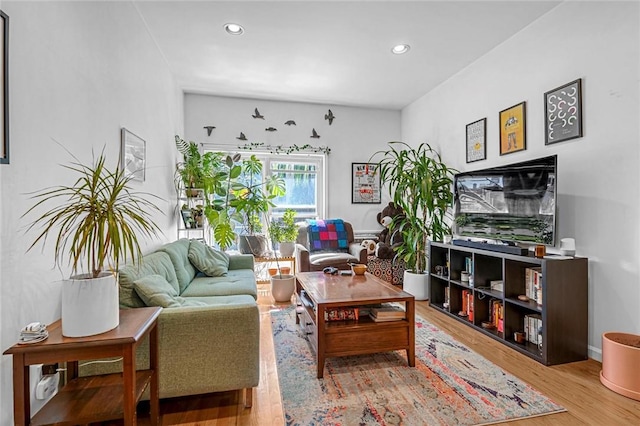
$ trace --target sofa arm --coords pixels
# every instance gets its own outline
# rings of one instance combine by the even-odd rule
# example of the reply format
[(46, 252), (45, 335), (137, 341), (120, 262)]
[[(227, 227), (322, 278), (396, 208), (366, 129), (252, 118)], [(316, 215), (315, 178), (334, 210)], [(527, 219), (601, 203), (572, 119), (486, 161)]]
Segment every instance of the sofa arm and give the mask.
[[(158, 319), (158, 345), (160, 398), (166, 398), (257, 387), (259, 380), (259, 355), (260, 339), (259, 312), (258, 307), (253, 299), (247, 296), (247, 302), (227, 305), (219, 305), (196, 307), (183, 307), (163, 309)], [(80, 372), (82, 376), (108, 373), (122, 370), (122, 361), (116, 363), (104, 364), (94, 364), (81, 367)], [(149, 365), (149, 356), (148, 337), (139, 346), (136, 352), (136, 369), (146, 369)], [(144, 399), (149, 399), (146, 389)]]
[(367, 260), (368, 255), (367, 248), (361, 245), (361, 243), (353, 243), (349, 244), (349, 253), (355, 257), (359, 259), (359, 263), (367, 265), (368, 258)]
[(243, 269), (247, 269), (254, 270), (254, 256), (250, 254), (234, 254), (229, 256), (229, 269), (232, 270)]
[(304, 245), (300, 244), (296, 244), (296, 252), (295, 250), (297, 272), (309, 272), (310, 268), (309, 251)]

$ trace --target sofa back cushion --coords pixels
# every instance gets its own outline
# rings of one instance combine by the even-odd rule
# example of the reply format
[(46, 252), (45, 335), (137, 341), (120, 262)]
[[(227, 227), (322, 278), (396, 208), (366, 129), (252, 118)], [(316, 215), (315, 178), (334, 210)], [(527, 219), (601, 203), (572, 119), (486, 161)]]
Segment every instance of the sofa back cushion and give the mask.
[(163, 246), (157, 251), (166, 253), (169, 257), (174, 267), (179, 287), (178, 293), (181, 294), (186, 289), (193, 279), (198, 271), (190, 262), (188, 258), (188, 255), (190, 240), (183, 238)]
[(174, 288), (176, 292), (179, 292), (179, 286), (174, 267), (172, 262), (168, 254), (161, 252), (155, 252), (141, 257), (137, 265), (126, 265), (120, 268), (119, 273), (119, 295), (121, 308), (133, 308), (147, 306), (135, 291), (135, 281), (143, 277), (151, 275), (158, 275), (162, 277)]
[(229, 256), (225, 253), (214, 249), (198, 240), (191, 240), (188, 253), (188, 257), (191, 263), (201, 272), (210, 277), (221, 277), (226, 276), (229, 268)]

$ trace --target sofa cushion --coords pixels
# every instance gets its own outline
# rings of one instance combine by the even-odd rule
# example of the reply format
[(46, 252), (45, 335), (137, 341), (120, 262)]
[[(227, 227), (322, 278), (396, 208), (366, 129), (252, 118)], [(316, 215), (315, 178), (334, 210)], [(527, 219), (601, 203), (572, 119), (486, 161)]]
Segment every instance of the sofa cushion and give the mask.
[(316, 252), (309, 255), (309, 260), (310, 264), (319, 267), (326, 267), (328, 266), (341, 267), (350, 263), (360, 263), (360, 260), (354, 256), (348, 253), (336, 252)]
[(229, 270), (227, 276), (221, 277), (196, 276), (190, 285), (181, 295), (185, 297), (225, 296), (240, 295), (248, 295), (257, 301), (257, 288), (254, 271), (241, 268), (240, 270)]
[(134, 281), (135, 289), (136, 292), (145, 303), (148, 306), (159, 306), (165, 308), (169, 307), (175, 303), (175, 299), (178, 295), (177, 290), (161, 275), (154, 274), (141, 277)]
[(188, 257), (190, 261), (198, 270), (211, 277), (219, 277), (227, 275), (229, 264), (229, 256), (225, 253), (214, 249), (197, 240), (191, 240), (188, 252)]
[(176, 292), (179, 292), (179, 286), (173, 264), (167, 254), (162, 252), (155, 252), (141, 257), (137, 265), (126, 265), (120, 268), (119, 273), (119, 296), (121, 308), (134, 308), (147, 306), (139, 296), (135, 290), (135, 286), (134, 282), (139, 278), (150, 275), (161, 275), (174, 288)]
[(179, 286), (179, 294), (181, 294), (189, 285), (197, 272), (196, 268), (191, 264), (188, 258), (188, 251), (191, 240), (183, 238), (171, 243), (169, 243), (161, 247), (158, 251), (166, 253), (169, 257), (173, 265)]

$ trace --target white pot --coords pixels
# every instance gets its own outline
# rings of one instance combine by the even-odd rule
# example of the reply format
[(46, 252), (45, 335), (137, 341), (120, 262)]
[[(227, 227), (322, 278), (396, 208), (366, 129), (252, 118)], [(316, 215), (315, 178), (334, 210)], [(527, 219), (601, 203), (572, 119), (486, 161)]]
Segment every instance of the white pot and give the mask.
[(295, 243), (293, 242), (281, 242), (279, 243), (279, 247), (280, 255), (283, 257), (292, 257), (295, 251)]
[(408, 293), (412, 294), (416, 300), (428, 300), (429, 296), (429, 287), (428, 274), (417, 274), (408, 270), (405, 270), (403, 280), (403, 290)]
[(86, 337), (106, 332), (113, 329), (119, 325), (119, 292), (117, 274), (103, 273), (99, 278), (93, 278), (88, 274), (74, 276), (62, 283), (62, 334), (67, 337)]
[(271, 293), (273, 297), (276, 302), (290, 302), (293, 294), (295, 290), (295, 276), (288, 274), (281, 274), (279, 275), (275, 275), (271, 277)]

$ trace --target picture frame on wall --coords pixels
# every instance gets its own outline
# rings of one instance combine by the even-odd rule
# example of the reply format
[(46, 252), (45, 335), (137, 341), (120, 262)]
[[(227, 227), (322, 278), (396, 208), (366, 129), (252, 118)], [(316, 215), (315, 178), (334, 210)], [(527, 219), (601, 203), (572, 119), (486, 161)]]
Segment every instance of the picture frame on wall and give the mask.
[(130, 175), (132, 180), (144, 182), (145, 178), (146, 158), (146, 143), (144, 140), (123, 127), (121, 130), (121, 156), (120, 163), (128, 176)]
[(500, 111), (499, 116), (500, 142), (500, 155), (504, 155), (520, 151), (526, 150), (526, 103), (525, 101)]
[(8, 83), (8, 52), (9, 46), (8, 42), (9, 30), (9, 17), (4, 12), (0, 10), (0, 48), (3, 50), (0, 53), (0, 59), (2, 62), (0, 65), (0, 89), (0, 138), (2, 138), (0, 145), (0, 164), (9, 164), (9, 118)]
[(582, 83), (581, 79), (577, 79), (549, 91), (544, 94), (545, 121), (545, 145), (548, 145), (581, 137), (583, 136), (582, 125)]
[(469, 163), (486, 159), (486, 118), (484, 118), (466, 125), (466, 162)]
[(381, 204), (381, 179), (378, 163), (352, 163), (352, 204)]

